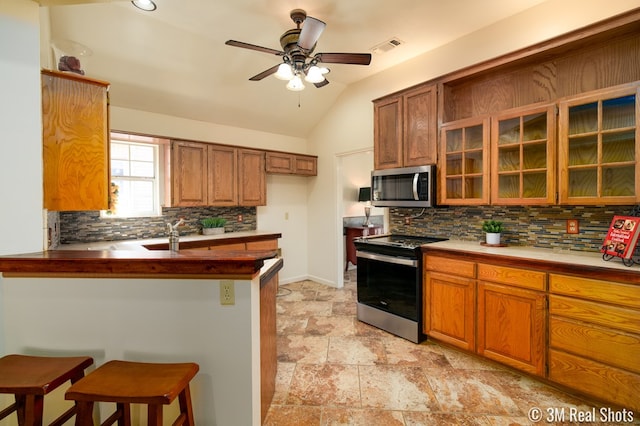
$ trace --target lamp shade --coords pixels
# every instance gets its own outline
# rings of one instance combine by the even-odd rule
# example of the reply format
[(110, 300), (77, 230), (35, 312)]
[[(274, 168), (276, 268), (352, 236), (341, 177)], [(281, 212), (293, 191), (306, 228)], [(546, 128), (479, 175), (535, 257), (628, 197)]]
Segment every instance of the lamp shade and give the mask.
[(364, 187), (359, 189), (358, 201), (361, 202), (371, 201), (371, 187)]

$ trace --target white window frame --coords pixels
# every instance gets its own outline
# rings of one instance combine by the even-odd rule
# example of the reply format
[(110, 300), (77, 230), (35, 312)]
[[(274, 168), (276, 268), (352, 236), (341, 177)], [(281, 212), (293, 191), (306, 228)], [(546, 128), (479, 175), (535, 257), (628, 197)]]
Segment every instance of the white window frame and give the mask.
[[(123, 180), (152, 182), (153, 209), (149, 211), (143, 211), (122, 213), (117, 210), (113, 211), (107, 210), (101, 212), (101, 217), (108, 218), (154, 217), (162, 215), (162, 209), (164, 198), (165, 172), (164, 168), (169, 141), (165, 139), (117, 132), (111, 132), (110, 143), (113, 142), (130, 145), (154, 145), (154, 177), (116, 176), (111, 177), (112, 182), (114, 179)], [(111, 157), (110, 159), (110, 169), (111, 167)]]

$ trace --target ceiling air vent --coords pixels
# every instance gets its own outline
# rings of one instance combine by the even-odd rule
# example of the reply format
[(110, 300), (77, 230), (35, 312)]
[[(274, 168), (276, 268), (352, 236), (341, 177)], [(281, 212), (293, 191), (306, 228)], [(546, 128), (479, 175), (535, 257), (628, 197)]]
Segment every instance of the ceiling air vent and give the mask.
[(396, 37), (393, 37), (373, 47), (371, 50), (374, 54), (380, 54), (385, 53), (405, 43)]

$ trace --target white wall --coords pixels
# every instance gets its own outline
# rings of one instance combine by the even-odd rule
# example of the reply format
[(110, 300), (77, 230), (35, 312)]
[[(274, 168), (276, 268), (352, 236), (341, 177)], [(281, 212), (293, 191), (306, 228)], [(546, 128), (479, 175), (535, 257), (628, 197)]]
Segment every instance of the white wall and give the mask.
[[(338, 210), (342, 212), (342, 217), (359, 217), (364, 216), (364, 203), (358, 202), (359, 188), (371, 186), (371, 172), (374, 166), (373, 149), (369, 148), (360, 151), (343, 153), (337, 153), (338, 167), (338, 199), (341, 206)], [(371, 216), (383, 216), (388, 209), (376, 207), (371, 207)]]
[(311, 152), (320, 157), (318, 177), (309, 192), (309, 274), (316, 280), (332, 285), (339, 285), (342, 273), (340, 254), (343, 233), (335, 219), (328, 227), (313, 226), (324, 218), (340, 215), (336, 193), (340, 189), (337, 183), (338, 164), (336, 154), (373, 148), (373, 111), (372, 100), (479, 62), (529, 46), (640, 6), (639, 0), (618, 0), (611, 2), (596, 0), (550, 0), (522, 13), (401, 64), (348, 87), (329, 112), (318, 125), (309, 139)]
[(42, 176), (40, 69), (39, 44), (39, 20), (38, 5), (32, 1), (16, 0), (1, 0), (0, 5), (0, 206), (0, 254), (39, 251), (43, 249)]
[(308, 200), (307, 185), (314, 177), (291, 176), (281, 175), (267, 175), (267, 205), (257, 207), (257, 220), (260, 230), (280, 232), (282, 236), (279, 243), (284, 261), (284, 266), (279, 275), (280, 283), (284, 284), (306, 279), (308, 267), (306, 248), (307, 248), (307, 204)]

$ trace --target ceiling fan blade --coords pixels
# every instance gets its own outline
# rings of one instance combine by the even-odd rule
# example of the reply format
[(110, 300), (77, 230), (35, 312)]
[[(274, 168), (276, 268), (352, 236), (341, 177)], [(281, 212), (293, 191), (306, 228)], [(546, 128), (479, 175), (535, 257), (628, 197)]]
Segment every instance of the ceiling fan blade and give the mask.
[(273, 49), (255, 45), (243, 42), (233, 40), (229, 40), (225, 42), (226, 45), (248, 49), (262, 52), (272, 54), (279, 56), (283, 56), (284, 52)]
[(315, 18), (307, 16), (302, 27), (298, 40), (297, 45), (302, 49), (308, 51), (312, 50), (316, 44), (326, 25), (324, 22)]
[(278, 64), (254, 76), (249, 79), (251, 81), (258, 81), (275, 73), (278, 69), (280, 65), (281, 64)]
[(314, 56), (318, 62), (327, 63), (351, 64), (360, 65), (369, 65), (371, 61), (371, 54), (357, 53), (319, 53)]
[(329, 81), (325, 78), (326, 79), (319, 83), (314, 83), (314, 86), (318, 88), (324, 87), (325, 86), (329, 84)]

